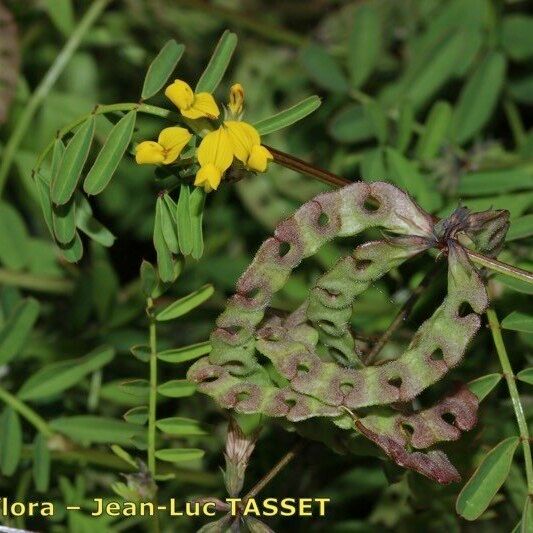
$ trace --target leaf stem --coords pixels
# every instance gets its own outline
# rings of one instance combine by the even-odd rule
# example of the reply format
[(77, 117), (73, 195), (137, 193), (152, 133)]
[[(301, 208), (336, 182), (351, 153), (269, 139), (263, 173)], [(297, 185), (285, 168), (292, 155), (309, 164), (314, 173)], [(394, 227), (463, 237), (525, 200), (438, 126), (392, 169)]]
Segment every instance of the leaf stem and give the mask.
[(516, 384), (515, 377), (508, 356), (501, 332), (500, 324), (496, 313), (493, 309), (489, 308), (487, 314), (489, 325), (504, 376), (506, 380), (513, 407), (517, 421), (523, 448), (526, 476), (529, 496), (533, 497), (533, 462), (532, 460), (528, 426), (520, 399)]
[(51, 437), (54, 433), (46, 421), (32, 409), (19, 399), (0, 386), (0, 399), (9, 405), (29, 422), (40, 432), (47, 437)]
[[(330, 185), (337, 187), (341, 187), (350, 184), (354, 182), (341, 177), (314, 165), (308, 163), (291, 155), (271, 147), (267, 147), (273, 156), (273, 161), (281, 166), (291, 169), (319, 180)], [(492, 270), (523, 281), (533, 284), (533, 273), (502, 262), (466, 248), (465, 251), (473, 262)]]
[[(175, 118), (177, 121), (180, 117), (175, 113), (164, 108), (147, 104), (131, 103), (117, 103), (106, 105), (97, 105), (93, 111), (77, 118), (77, 119), (60, 129), (56, 137), (60, 139), (69, 133), (75, 128), (81, 124), (92, 115), (98, 115), (115, 112), (130, 111), (135, 109), (139, 112), (162, 118)], [(53, 139), (40, 154), (34, 167), (34, 171), (37, 171), (48, 154), (52, 149), (54, 145), (55, 139)]]
[(153, 315), (153, 302), (152, 298), (147, 298), (147, 312), (150, 320), (149, 325), (150, 361), (149, 360), (150, 370), (149, 410), (148, 423), (148, 468), (153, 478), (156, 476), (156, 466), (155, 451), (156, 446), (155, 441), (156, 437), (157, 403), (157, 383), (158, 379), (157, 372), (157, 334), (155, 317)]
[(29, 99), (5, 147), (0, 164), (0, 197), (4, 188), (14, 159), (18, 148), (26, 133), (37, 110), (69, 62), (72, 56), (81, 43), (85, 35), (95, 22), (111, 0), (96, 0), (91, 5), (57, 57)]

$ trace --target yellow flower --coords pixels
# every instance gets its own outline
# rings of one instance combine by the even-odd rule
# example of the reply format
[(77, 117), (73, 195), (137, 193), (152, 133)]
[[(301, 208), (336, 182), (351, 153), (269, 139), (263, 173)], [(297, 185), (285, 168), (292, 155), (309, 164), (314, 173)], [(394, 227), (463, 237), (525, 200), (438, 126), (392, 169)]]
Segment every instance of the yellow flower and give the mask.
[(189, 85), (185, 82), (181, 80), (176, 80), (165, 89), (165, 94), (180, 111), (183, 116), (190, 119), (196, 119), (204, 117), (210, 117), (217, 118), (220, 113), (219, 109), (212, 95), (206, 92), (194, 93)]
[(138, 164), (160, 164), (158, 163), (168, 164), (173, 163), (179, 156), (181, 152), (193, 135), (183, 127), (170, 127), (162, 130), (159, 135), (158, 142), (152, 141), (144, 141), (137, 145), (135, 157)]
[(227, 130), (221, 127), (214, 131), (208, 133), (202, 140), (197, 151), (197, 158), (200, 165), (200, 168), (196, 175), (194, 185), (204, 187), (207, 193), (217, 189), (224, 173), (231, 165), (233, 158), (233, 149)]
[(237, 83), (230, 88), (229, 100), (228, 107), (233, 117), (238, 117), (242, 114), (244, 106), (244, 90), (241, 84)]
[(235, 157), (243, 163), (247, 169), (258, 172), (266, 172), (268, 160), (274, 159), (272, 155), (261, 143), (260, 135), (252, 125), (246, 122), (240, 121), (225, 121), (223, 126), (227, 129), (230, 140), (232, 144)]

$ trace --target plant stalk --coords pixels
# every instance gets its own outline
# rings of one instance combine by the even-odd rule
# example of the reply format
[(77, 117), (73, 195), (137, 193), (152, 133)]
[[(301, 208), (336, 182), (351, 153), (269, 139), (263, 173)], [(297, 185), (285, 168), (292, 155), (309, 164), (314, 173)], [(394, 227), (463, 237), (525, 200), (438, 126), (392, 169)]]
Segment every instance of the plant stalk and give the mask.
[(533, 464), (531, 452), (529, 432), (527, 423), (516, 384), (515, 377), (511, 366), (503, 339), (500, 324), (496, 313), (493, 309), (489, 308), (487, 314), (489, 324), (500, 363), (508, 388), (518, 426), (523, 449), (528, 492), (529, 496), (533, 498)]
[(68, 279), (43, 275), (38, 275), (31, 273), (14, 271), (2, 268), (0, 268), (0, 284), (8, 285), (34, 291), (55, 294), (67, 294), (71, 292), (74, 285), (72, 281)]
[(22, 401), (0, 386), (0, 399), (10, 406), (16, 411), (46, 437), (48, 438), (54, 435), (53, 431), (44, 419)]
[(88, 9), (80, 22), (33, 93), (25, 107), (5, 147), (0, 164), (0, 196), (1, 196), (18, 148), (24, 137), (38, 108), (48, 94), (80, 45), (84, 36), (93, 25), (111, 0), (95, 0)]
[(156, 476), (156, 464), (155, 451), (156, 446), (155, 441), (156, 437), (157, 403), (157, 383), (158, 379), (157, 372), (157, 335), (155, 318), (152, 313), (153, 306), (153, 302), (152, 298), (147, 298), (147, 309), (149, 317), (149, 332), (150, 358), (149, 362), (150, 370), (149, 410), (148, 425), (148, 448), (147, 452), (148, 468), (153, 478)]

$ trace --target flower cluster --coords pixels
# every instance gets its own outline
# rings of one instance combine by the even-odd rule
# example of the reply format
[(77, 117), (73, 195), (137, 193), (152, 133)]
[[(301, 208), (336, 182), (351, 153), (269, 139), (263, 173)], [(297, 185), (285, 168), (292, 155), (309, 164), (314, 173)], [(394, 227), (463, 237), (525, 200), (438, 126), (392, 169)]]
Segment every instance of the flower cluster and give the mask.
[[(196, 174), (194, 185), (202, 187), (208, 192), (217, 189), (225, 173), (236, 159), (249, 171), (266, 172), (268, 161), (272, 159), (272, 154), (262, 145), (259, 133), (252, 125), (242, 120), (244, 100), (244, 92), (240, 83), (231, 86), (229, 100), (225, 113), (224, 120), (220, 121), (220, 110), (213, 96), (206, 92), (195, 93), (187, 83), (181, 80), (176, 80), (166, 88), (165, 94), (178, 109), (187, 122), (194, 128), (194, 120), (207, 119), (211, 128), (203, 137), (196, 151), (196, 158), (200, 167)], [(136, 146), (136, 161), (140, 164), (161, 164), (166, 165), (174, 163), (193, 136), (185, 127), (173, 126), (162, 130), (157, 141), (143, 141)]]

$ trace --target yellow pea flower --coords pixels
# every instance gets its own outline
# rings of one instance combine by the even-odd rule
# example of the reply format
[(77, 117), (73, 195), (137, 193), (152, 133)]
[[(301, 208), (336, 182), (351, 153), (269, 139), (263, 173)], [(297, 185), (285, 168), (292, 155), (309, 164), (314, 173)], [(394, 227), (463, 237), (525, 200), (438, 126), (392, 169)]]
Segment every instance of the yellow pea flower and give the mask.
[(226, 129), (221, 127), (214, 131), (208, 133), (202, 140), (197, 151), (197, 158), (200, 165), (200, 168), (195, 177), (194, 185), (203, 187), (208, 192), (217, 189), (224, 173), (231, 165), (233, 158), (233, 147)]
[(183, 127), (170, 127), (162, 130), (159, 135), (157, 142), (153, 141), (143, 141), (137, 145), (135, 155), (137, 164), (172, 164), (178, 157), (193, 135)]
[(180, 111), (183, 116), (190, 119), (196, 119), (204, 117), (210, 117), (217, 118), (220, 114), (219, 109), (212, 95), (206, 92), (194, 93), (190, 86), (185, 82), (181, 80), (176, 80), (165, 89), (165, 94)]
[(227, 129), (230, 140), (232, 144), (235, 157), (243, 163), (247, 169), (258, 172), (266, 172), (268, 160), (273, 160), (272, 154), (261, 143), (260, 135), (254, 127), (249, 123), (241, 121), (225, 121), (223, 126)]
[(244, 90), (241, 84), (237, 83), (232, 85), (230, 89), (228, 107), (232, 116), (236, 118), (242, 114), (244, 107)]

